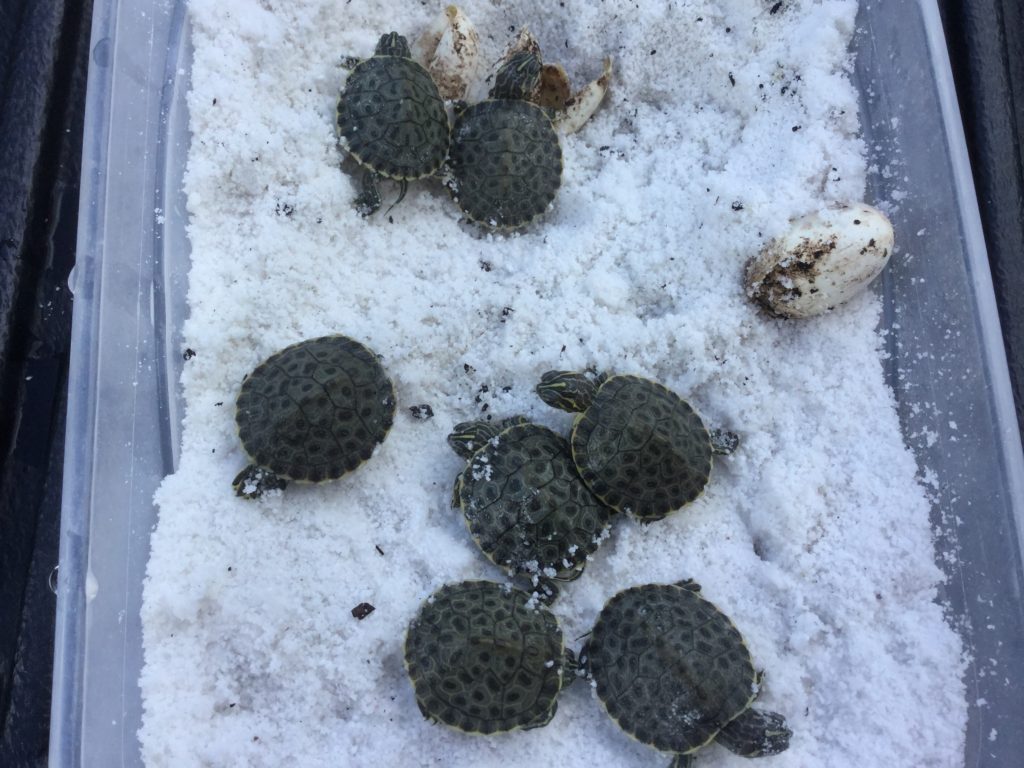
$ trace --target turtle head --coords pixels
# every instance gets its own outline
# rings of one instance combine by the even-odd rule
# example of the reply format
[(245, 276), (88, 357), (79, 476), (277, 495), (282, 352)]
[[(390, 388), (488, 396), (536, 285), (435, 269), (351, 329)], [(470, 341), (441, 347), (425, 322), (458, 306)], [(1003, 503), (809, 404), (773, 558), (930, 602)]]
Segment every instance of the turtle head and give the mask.
[(457, 424), (447, 438), (450, 447), (461, 457), (467, 460), (471, 459), (474, 454), (489, 441), (512, 426), (529, 423), (525, 417), (519, 415), (496, 421), (470, 421)]
[(536, 392), (544, 402), (553, 407), (570, 412), (581, 412), (589, 408), (597, 391), (598, 383), (583, 373), (567, 371), (558, 371), (552, 370), (543, 374), (540, 382), (536, 388)]
[(382, 56), (395, 56), (405, 58), (411, 58), (411, 52), (406, 38), (396, 32), (391, 32), (381, 36), (375, 50), (375, 55)]
[(717, 735), (716, 741), (738, 755), (749, 757), (771, 756), (782, 752), (788, 748), (792, 732), (788, 727), (784, 717), (778, 713), (760, 709), (750, 708), (743, 712), (727, 724)]
[(535, 52), (525, 50), (514, 53), (498, 71), (495, 76), (495, 81), (490, 93), (490, 99), (525, 99), (539, 89), (541, 77), (541, 62)]

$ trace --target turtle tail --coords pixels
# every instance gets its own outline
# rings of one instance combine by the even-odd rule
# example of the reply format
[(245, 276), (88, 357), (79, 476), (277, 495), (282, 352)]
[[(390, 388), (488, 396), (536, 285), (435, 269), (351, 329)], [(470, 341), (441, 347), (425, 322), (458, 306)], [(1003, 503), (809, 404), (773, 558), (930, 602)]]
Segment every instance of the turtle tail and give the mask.
[(392, 209), (400, 203), (401, 203), (406, 195), (408, 188), (408, 179), (399, 179), (400, 190), (399, 197), (385, 212), (385, 216), (389, 214)]

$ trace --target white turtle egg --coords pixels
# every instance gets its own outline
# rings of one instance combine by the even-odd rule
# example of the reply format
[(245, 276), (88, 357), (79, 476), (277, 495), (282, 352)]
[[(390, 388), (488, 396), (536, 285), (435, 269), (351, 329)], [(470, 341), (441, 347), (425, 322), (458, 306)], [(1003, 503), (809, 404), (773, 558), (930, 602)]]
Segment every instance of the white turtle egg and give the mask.
[(894, 240), (893, 226), (883, 212), (865, 203), (852, 203), (830, 207), (795, 220), (786, 234), (770, 242), (747, 264), (744, 281), (747, 295), (774, 315), (791, 318), (803, 318), (822, 314), (849, 300), (864, 290), (881, 272), (889, 260)]
[(448, 100), (465, 98), (469, 85), (479, 80), (482, 67), (479, 51), (479, 34), (470, 19), (456, 5), (448, 5), (412, 46), (413, 57), (424, 65), (434, 80), (443, 99)]

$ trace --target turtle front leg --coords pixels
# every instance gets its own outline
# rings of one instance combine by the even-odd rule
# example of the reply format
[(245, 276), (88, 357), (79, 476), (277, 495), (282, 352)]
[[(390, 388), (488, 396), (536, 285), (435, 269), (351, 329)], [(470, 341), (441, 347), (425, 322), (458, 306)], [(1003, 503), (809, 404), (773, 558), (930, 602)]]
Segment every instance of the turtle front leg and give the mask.
[(739, 445), (739, 437), (736, 433), (722, 429), (714, 429), (710, 431), (710, 438), (712, 453), (720, 455), (727, 455), (733, 453)]
[(382, 203), (381, 196), (378, 187), (378, 175), (367, 168), (363, 173), (361, 181), (361, 194), (355, 198), (354, 205), (357, 211), (361, 216), (366, 217), (371, 215), (379, 209)]
[(555, 580), (544, 577), (534, 578), (534, 593), (539, 601), (546, 606), (553, 604), (560, 594), (560, 590)]
[(269, 470), (258, 466), (254, 464), (250, 464), (241, 471), (234, 479), (232, 485), (237, 496), (248, 499), (256, 499), (262, 496), (267, 492), (273, 490), (283, 490), (287, 485), (287, 481)]
[(453, 489), (451, 500), (451, 506), (456, 509), (461, 509), (461, 483), (462, 477), (460, 473), (456, 478)]
[(435, 172), (434, 176), (449, 192), (454, 200), (458, 200), (459, 192), (459, 186), (457, 178), (448, 160), (445, 160), (441, 167)]

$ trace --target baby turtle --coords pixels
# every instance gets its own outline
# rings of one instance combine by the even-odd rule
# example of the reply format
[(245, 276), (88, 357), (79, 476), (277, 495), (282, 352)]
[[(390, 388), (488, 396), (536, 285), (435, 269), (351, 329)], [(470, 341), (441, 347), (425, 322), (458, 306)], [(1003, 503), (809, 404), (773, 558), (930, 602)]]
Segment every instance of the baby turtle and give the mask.
[(340, 94), (337, 106), (337, 125), (340, 143), (363, 168), (362, 191), (354, 203), (363, 216), (372, 214), (382, 205), (377, 182), (382, 176), (400, 181), (399, 203), (406, 193), (408, 181), (431, 175), (439, 170), (447, 154), (450, 137), (448, 117), (437, 87), (426, 70), (412, 59), (406, 39), (394, 31), (381, 37), (373, 56), (360, 62), (350, 59), (344, 61), (352, 70)]
[(630, 513), (643, 523), (656, 521), (698, 497), (709, 479), (713, 454), (730, 454), (738, 444), (738, 437), (733, 433), (720, 430), (709, 431), (699, 416), (687, 402), (661, 384), (632, 375), (599, 376), (595, 379), (582, 373), (563, 371), (547, 371), (535, 390), (548, 405), (572, 412), (582, 412), (575, 421), (570, 439), (573, 457), (580, 475), (596, 496), (613, 509)]
[(547, 210), (561, 185), (562, 153), (557, 133), (544, 109), (526, 100), (538, 87), (541, 74), (541, 63), (535, 52), (527, 50), (513, 54), (498, 72), (488, 99), (471, 106), (457, 105), (449, 160), (445, 170), (446, 183), (455, 200), (470, 220), (494, 229), (510, 230), (522, 227)]
[(396, 403), (392, 384), (374, 353), (358, 342), (341, 335), (331, 335), (296, 343), (270, 356), (244, 379), (237, 400), (236, 420), (242, 446), (253, 462), (239, 473), (233, 483), (237, 496), (257, 498), (267, 490), (284, 488), (288, 481), (320, 482), (337, 479), (370, 457), (391, 426)]
[(462, 511), (472, 537), (490, 560), (514, 574), (521, 573), (531, 576), (540, 599), (549, 604), (559, 594), (555, 581), (570, 581), (582, 574), (588, 557), (603, 539), (612, 512), (593, 495), (576, 472), (567, 440), (543, 426), (529, 423), (524, 417), (518, 416), (496, 422), (475, 421), (458, 424), (447, 439), (452, 448), (469, 463), (456, 480), (452, 505)]
[(440, 722), (467, 732), (488, 734), (517, 729), (528, 729), (546, 725), (556, 713), (558, 692), (575, 679), (576, 661), (573, 653), (564, 647), (563, 634), (554, 615), (521, 590), (487, 581), (467, 581), (443, 586), (424, 602), (408, 629), (405, 642), (405, 663), (421, 713), (432, 722)]
[(690, 580), (677, 584), (636, 586), (617, 593), (604, 607), (580, 656), (580, 666), (594, 682), (597, 696), (613, 720), (632, 737), (659, 750), (676, 754), (670, 768), (690, 768), (694, 752), (715, 740), (737, 754), (748, 757), (775, 755), (788, 748), (791, 733), (782, 714), (751, 708), (760, 690), (762, 675), (755, 670), (743, 638), (730, 619), (699, 594), (700, 586)]
[[(536, 87), (524, 96), (527, 100), (544, 108), (557, 131), (562, 134), (570, 134), (580, 130), (602, 103), (608, 90), (612, 75), (612, 60), (608, 57), (604, 59), (602, 73), (598, 78), (573, 93), (567, 72), (560, 63), (543, 63)], [(527, 27), (523, 27), (487, 76), (468, 90), (466, 98), (470, 101), (480, 100), (485, 94), (477, 94), (483, 83), (492, 82), (497, 73), (512, 57), (523, 51), (533, 52), (538, 58), (542, 59), (540, 43)]]

